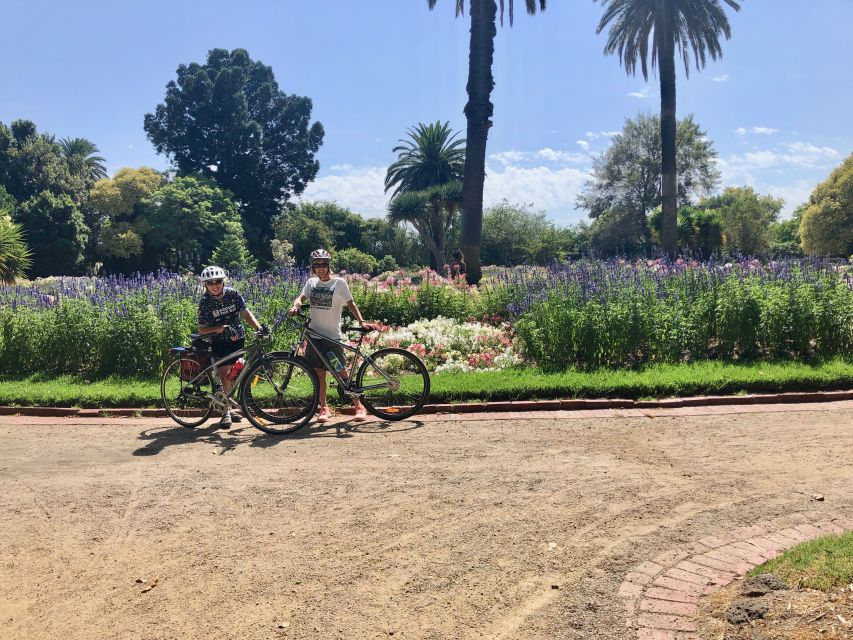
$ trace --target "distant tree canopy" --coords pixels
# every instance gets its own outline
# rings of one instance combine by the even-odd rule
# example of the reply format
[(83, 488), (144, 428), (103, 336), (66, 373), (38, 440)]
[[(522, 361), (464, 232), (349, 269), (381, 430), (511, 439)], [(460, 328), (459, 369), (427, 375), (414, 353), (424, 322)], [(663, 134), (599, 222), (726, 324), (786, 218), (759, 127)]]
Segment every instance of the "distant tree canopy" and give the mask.
[(323, 141), (324, 131), (320, 122), (310, 123), (312, 103), (309, 98), (286, 94), (281, 91), (271, 68), (250, 58), (245, 49), (214, 49), (208, 52), (206, 64), (179, 65), (176, 80), (168, 82), (165, 101), (144, 117), (144, 128), (155, 149), (171, 158), (181, 174), (194, 174), (212, 178), (223, 188), (233, 193), (239, 206), (252, 251), (267, 253), (263, 240), (271, 234), (271, 219), (290, 196), (301, 194), (309, 182), (315, 178), (319, 168), (315, 155)]
[(840, 166), (833, 171), (827, 179), (816, 187), (811, 196), (808, 204), (802, 214), (802, 223), (800, 229), (803, 248), (807, 253), (848, 257), (853, 254), (853, 153)]
[(501, 265), (510, 266), (526, 264), (534, 264), (545, 265), (551, 262), (569, 257), (578, 257), (584, 248), (578, 241), (579, 233), (571, 228), (559, 228), (548, 219), (544, 211), (535, 211), (528, 205), (512, 204), (506, 201), (485, 210), (483, 221), (483, 239), (481, 253), (482, 263), (488, 265)]
[[(587, 211), (593, 220), (614, 209), (620, 213), (610, 215), (608, 219), (633, 220), (630, 227), (640, 235), (635, 241), (626, 236), (620, 240), (648, 249), (652, 239), (647, 219), (650, 212), (661, 206), (661, 137), (659, 116), (640, 113), (635, 119), (627, 119), (622, 132), (614, 137), (608, 150), (593, 162), (593, 178), (586, 185), (577, 199), (577, 206)], [(678, 123), (676, 137), (676, 150), (678, 165), (678, 183), (677, 198), (679, 206), (691, 205), (697, 198), (712, 192), (721, 177), (714, 164), (716, 153), (710, 140), (694, 121), (691, 115)]]
[(728, 187), (719, 195), (704, 199), (697, 207), (716, 212), (719, 217), (723, 239), (723, 250), (729, 254), (756, 255), (766, 255), (770, 248), (770, 225), (775, 222), (784, 204), (783, 200), (772, 196), (759, 194), (750, 187)]

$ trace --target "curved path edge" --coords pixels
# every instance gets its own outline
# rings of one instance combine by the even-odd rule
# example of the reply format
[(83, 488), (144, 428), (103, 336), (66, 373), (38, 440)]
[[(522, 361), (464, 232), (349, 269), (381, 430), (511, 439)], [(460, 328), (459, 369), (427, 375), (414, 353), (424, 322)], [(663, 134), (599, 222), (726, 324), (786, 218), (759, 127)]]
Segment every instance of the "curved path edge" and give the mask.
[[(425, 405), (421, 413), (426, 414), (451, 413), (460, 414), (490, 412), (622, 409), (669, 409), (687, 407), (730, 406), (774, 404), (830, 402), (848, 400), (853, 400), (853, 390), (800, 392), (714, 396), (699, 396), (650, 400), (612, 399), (563, 399), (434, 404)], [(163, 408), (91, 408), (87, 409), (56, 407), (18, 407), (0, 406), (0, 415), (12, 415), (58, 417), (167, 417)], [(350, 408), (336, 408), (337, 413), (348, 414), (354, 411)]]
[(727, 585), (750, 570), (779, 555), (785, 550), (806, 541), (831, 534), (840, 534), (853, 529), (853, 518), (836, 511), (811, 511), (787, 516), (703, 538), (698, 541), (671, 549), (635, 567), (627, 573), (617, 593), (623, 599), (629, 637), (638, 640), (698, 640), (696, 615), (699, 599)]

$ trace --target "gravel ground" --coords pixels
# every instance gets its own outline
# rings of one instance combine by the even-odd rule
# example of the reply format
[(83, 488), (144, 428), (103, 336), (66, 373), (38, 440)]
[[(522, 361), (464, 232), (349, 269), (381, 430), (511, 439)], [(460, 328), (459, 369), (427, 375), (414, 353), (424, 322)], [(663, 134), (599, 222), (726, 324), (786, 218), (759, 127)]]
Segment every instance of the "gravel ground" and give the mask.
[[(246, 426), (229, 431), (179, 428), (165, 420), (123, 419), (0, 418), (0, 636), (5, 639), (115, 639), (402, 638), (623, 639), (627, 633), (618, 588), (628, 569), (676, 545), (756, 521), (816, 508), (853, 513), (853, 409), (825, 406), (806, 410), (705, 416), (663, 411), (647, 417), (579, 418), (567, 412), (425, 417), (419, 422), (316, 425), (290, 438), (272, 439)], [(812, 493), (824, 494), (825, 503), (809, 502)]]

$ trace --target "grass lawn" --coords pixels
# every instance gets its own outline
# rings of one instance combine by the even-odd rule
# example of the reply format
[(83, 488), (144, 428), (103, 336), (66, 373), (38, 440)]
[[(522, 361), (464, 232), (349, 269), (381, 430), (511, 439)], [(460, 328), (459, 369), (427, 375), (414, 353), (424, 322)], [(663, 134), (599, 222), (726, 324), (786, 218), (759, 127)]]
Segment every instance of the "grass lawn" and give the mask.
[[(532, 368), (503, 371), (460, 374), (432, 374), (431, 402), (467, 402), (487, 400), (504, 400), (614, 397), (635, 399), (714, 394), (845, 389), (853, 387), (853, 362), (837, 359), (821, 363), (809, 364), (798, 362), (739, 364), (708, 362), (679, 365), (657, 365), (638, 370), (605, 370), (546, 374)], [(91, 381), (71, 376), (52, 378), (33, 376), (26, 378), (0, 380), (0, 406), (127, 407), (160, 407), (159, 381), (116, 378)], [(330, 400), (337, 400), (337, 394), (330, 393)]]
[(772, 573), (791, 585), (827, 591), (836, 587), (842, 587), (853, 583), (853, 530), (843, 534), (824, 537), (801, 544), (786, 551), (778, 557), (750, 571), (749, 575), (757, 575), (763, 573)]

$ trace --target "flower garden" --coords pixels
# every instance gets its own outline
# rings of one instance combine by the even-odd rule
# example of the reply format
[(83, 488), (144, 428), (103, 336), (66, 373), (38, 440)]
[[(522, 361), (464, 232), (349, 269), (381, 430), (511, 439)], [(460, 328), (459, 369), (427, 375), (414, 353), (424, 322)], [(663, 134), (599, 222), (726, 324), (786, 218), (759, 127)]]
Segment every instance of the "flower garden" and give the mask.
[[(434, 374), (475, 375), (483, 382), (496, 372), (538, 373), (642, 370), (650, 366), (692, 363), (793, 363), (846, 362), (853, 349), (853, 272), (847, 263), (804, 259), (764, 263), (753, 260), (731, 262), (586, 260), (548, 267), (491, 268), (479, 288), (448, 280), (431, 271), (387, 273), (375, 278), (345, 274), (365, 317), (383, 323), (383, 330), (366, 338), (369, 346), (404, 346), (419, 355)], [(195, 277), (162, 272), (131, 277), (55, 278), (0, 288), (0, 372), (6, 380), (70, 375), (88, 381), (116, 378), (156, 381), (170, 346), (185, 344), (196, 325), (196, 306), (200, 291)], [(237, 276), (232, 283), (260, 319), (271, 325), (281, 320), (308, 274), (300, 269)], [(276, 348), (290, 348), (295, 336), (283, 327), (276, 335)], [(853, 370), (844, 363), (844, 377)]]

